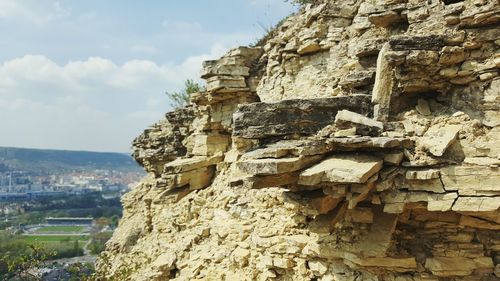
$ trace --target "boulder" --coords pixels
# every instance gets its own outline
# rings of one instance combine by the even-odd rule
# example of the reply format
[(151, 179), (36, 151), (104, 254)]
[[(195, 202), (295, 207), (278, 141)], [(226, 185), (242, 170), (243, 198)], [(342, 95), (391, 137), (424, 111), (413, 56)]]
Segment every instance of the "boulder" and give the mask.
[(446, 150), (455, 140), (459, 131), (462, 129), (462, 125), (446, 125), (442, 126), (438, 124), (430, 127), (425, 133), (423, 137), (420, 141), (420, 145), (424, 148), (428, 150), (432, 155), (438, 156), (442, 156)]

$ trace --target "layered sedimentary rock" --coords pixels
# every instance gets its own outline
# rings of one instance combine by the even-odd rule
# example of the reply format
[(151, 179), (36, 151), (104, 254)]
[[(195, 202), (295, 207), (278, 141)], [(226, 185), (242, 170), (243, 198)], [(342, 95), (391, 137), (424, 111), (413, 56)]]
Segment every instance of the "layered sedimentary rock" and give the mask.
[(500, 9), (497, 1), (332, 0), (307, 6), (285, 20), (262, 46), (235, 48), (218, 60), (205, 62), (201, 77), (207, 80), (207, 91), (193, 95), (191, 105), (167, 114), (165, 119), (147, 130), (134, 141), (134, 156), (149, 173), (142, 183), (123, 197), (124, 215), (98, 265), (100, 273), (123, 280), (383, 280), (416, 281), (461, 280), (498, 280), (500, 276), (500, 69)]

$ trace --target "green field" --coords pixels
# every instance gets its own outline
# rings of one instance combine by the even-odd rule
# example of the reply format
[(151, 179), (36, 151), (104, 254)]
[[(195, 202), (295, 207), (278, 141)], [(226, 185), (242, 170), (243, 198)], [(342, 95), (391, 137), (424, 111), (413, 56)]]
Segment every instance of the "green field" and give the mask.
[(22, 235), (21, 238), (25, 243), (38, 245), (47, 251), (50, 251), (54, 254), (50, 256), (54, 259), (61, 258), (65, 258), (83, 255), (83, 248), (84, 246), (90, 238), (89, 236), (72, 235)]
[(47, 227), (43, 227), (37, 230), (37, 232), (80, 232), (85, 229), (85, 227), (79, 226), (45, 226)]
[(61, 235), (23, 235), (22, 238), (24, 241), (32, 243), (37, 242), (43, 244), (58, 243), (62, 243), (71, 242), (76, 240), (81, 241), (88, 240), (90, 236), (81, 236)]

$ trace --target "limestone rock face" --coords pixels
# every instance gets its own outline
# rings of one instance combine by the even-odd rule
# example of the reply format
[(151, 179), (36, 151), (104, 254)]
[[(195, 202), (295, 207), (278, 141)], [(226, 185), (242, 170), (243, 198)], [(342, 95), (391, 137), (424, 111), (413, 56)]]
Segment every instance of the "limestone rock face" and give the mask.
[(298, 280), (441, 281), (476, 280), (498, 280), (500, 276), (500, 54), (500, 10), (497, 0), (345, 0), (325, 0), (306, 5), (285, 20), (260, 46), (235, 48), (219, 59), (203, 63), (202, 78), (207, 80), (206, 92), (192, 94), (190, 106), (173, 111), (134, 140), (134, 156), (149, 174), (135, 189), (123, 196), (124, 216), (96, 267), (103, 280)]

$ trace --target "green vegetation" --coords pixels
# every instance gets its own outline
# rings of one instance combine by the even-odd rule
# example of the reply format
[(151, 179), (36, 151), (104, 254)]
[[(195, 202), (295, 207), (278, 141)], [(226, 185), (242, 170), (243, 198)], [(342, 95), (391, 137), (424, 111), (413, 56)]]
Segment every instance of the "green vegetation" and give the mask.
[(42, 265), (44, 261), (57, 255), (38, 244), (31, 244), (27, 243), (19, 236), (10, 234), (4, 231), (0, 231), (0, 276), (2, 276), (3, 280), (8, 280), (16, 276), (23, 280), (28, 280), (33, 276), (30, 276), (28, 269)]
[(189, 79), (185, 81), (185, 88), (180, 91), (176, 92), (168, 92), (167, 90), (166, 94), (171, 100), (171, 106), (175, 108), (178, 108), (186, 106), (190, 102), (190, 98), (191, 94), (203, 91), (204, 87), (190, 79)]
[(47, 251), (50, 251), (54, 253), (54, 259), (78, 256), (83, 255), (83, 247), (85, 243), (89, 238), (88, 236), (82, 236), (60, 235), (23, 235), (20, 239), (24, 240), (26, 244), (30, 245), (34, 244), (39, 246)]
[(79, 232), (85, 229), (85, 227), (79, 226), (45, 226), (47, 227), (43, 227), (37, 230), (37, 232)]
[(22, 238), (21, 239), (27, 242), (34, 243), (36, 242), (45, 244), (52, 243), (67, 243), (71, 241), (84, 241), (89, 239), (89, 236), (79, 235), (24, 235), (20, 237)]
[[(13, 216), (9, 216), (10, 222), (0, 222), (0, 230), (4, 229), (10, 226), (38, 224), (44, 223), (46, 217), (89, 217), (96, 218), (103, 217), (108, 218), (111, 226), (115, 228), (122, 213), (121, 203), (119, 198), (112, 198), (106, 199), (102, 197), (100, 193), (96, 192), (90, 194), (74, 196), (65, 196), (54, 198), (43, 198), (32, 201), (28, 204), (24, 206), (25, 213)], [(5, 219), (1, 217), (0, 219)]]
[[(45, 261), (54, 256), (54, 253), (48, 251), (37, 245), (27, 245), (18, 247), (18, 245), (12, 248), (13, 244), (9, 243), (11, 238), (4, 235), (0, 234), (0, 239), (3, 242), (0, 247), (2, 248), (0, 256), (0, 274), (1, 280), (40, 280), (31, 274), (30, 269), (45, 265)], [(7, 242), (7, 244), (3, 243)]]
[(286, 2), (290, 2), (290, 3), (298, 5), (302, 5), (318, 3), (320, 1), (318, 0), (286, 0)]
[(93, 234), (92, 235), (92, 240), (89, 245), (88, 248), (90, 250), (91, 254), (96, 255), (101, 253), (105, 248), (105, 243), (111, 238), (112, 234), (112, 232), (101, 232)]

